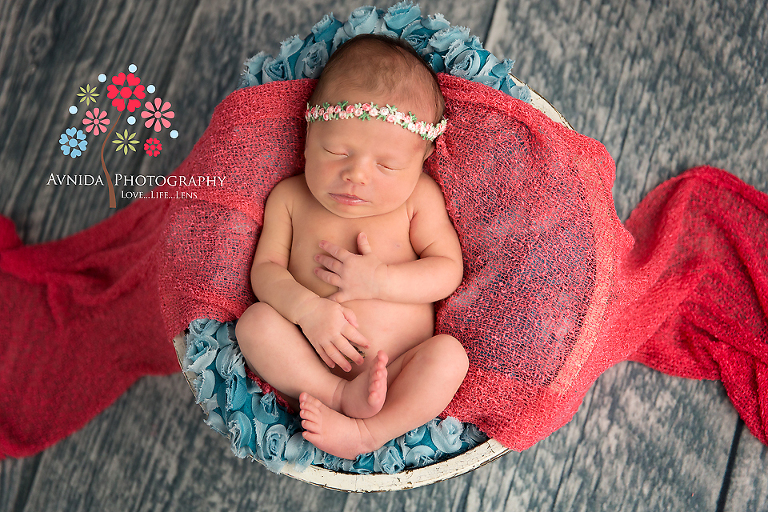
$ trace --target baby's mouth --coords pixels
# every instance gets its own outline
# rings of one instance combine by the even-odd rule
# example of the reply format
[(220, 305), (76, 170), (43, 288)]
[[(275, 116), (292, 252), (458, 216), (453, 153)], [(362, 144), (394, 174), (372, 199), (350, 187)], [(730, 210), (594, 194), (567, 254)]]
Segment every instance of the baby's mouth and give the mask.
[(361, 204), (366, 201), (354, 195), (348, 194), (338, 194), (330, 193), (330, 196), (337, 202), (342, 204), (351, 205)]

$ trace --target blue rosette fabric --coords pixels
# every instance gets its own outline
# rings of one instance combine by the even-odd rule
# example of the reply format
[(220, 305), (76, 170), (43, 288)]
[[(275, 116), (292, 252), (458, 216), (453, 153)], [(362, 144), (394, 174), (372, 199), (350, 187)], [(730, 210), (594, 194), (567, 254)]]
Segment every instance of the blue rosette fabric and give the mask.
[(483, 442), (488, 438), (473, 425), (460, 423), (456, 418), (436, 419), (387, 443), (377, 451), (359, 456), (354, 460), (341, 459), (319, 450), (303, 438), (300, 419), (279, 405), (273, 393), (263, 393), (258, 384), (246, 377), (245, 362), (235, 338), (234, 322), (221, 323), (215, 320), (197, 319), (190, 324), (186, 338), (186, 352), (183, 365), (185, 371), (194, 373), (193, 388), (197, 401), (207, 414), (206, 424), (229, 439), (232, 452), (240, 458), (251, 457), (262, 462), (271, 471), (280, 473), (288, 462), (297, 471), (304, 471), (311, 463), (331, 470), (357, 474), (386, 473), (391, 474), (432, 464), (461, 453)]
[(500, 60), (487, 50), (476, 36), (470, 36), (469, 29), (451, 25), (440, 13), (422, 17), (420, 7), (404, 0), (384, 11), (371, 6), (361, 7), (352, 12), (347, 21), (342, 23), (331, 14), (326, 14), (312, 29), (310, 34), (302, 40), (297, 34), (282, 42), (278, 55), (274, 56), (261, 52), (247, 60), (241, 77), (240, 88), (277, 81), (319, 77), (330, 55), (344, 42), (359, 34), (380, 34), (406, 40), (436, 72), (442, 72), (487, 85), (513, 97), (531, 103), (531, 93), (527, 86), (515, 84), (510, 75), (514, 62), (509, 59)]

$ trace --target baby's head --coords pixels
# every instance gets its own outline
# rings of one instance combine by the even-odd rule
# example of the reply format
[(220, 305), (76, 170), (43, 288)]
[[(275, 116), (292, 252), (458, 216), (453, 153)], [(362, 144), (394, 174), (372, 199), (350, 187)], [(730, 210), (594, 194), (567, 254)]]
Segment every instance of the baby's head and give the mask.
[[(352, 39), (340, 47), (330, 58), (309, 101), (314, 110), (308, 112), (309, 121), (307, 135), (305, 175), (311, 192), (326, 208), (343, 217), (361, 217), (390, 212), (405, 203), (413, 191), (419, 178), (424, 160), (432, 153), (434, 138), (443, 128), (444, 101), (434, 72), (407, 43), (382, 36), (364, 35)], [(332, 106), (345, 105), (344, 113), (334, 112), (325, 120), (316, 113), (325, 104)], [(401, 115), (376, 116), (373, 104), (380, 108), (395, 107)], [(353, 107), (347, 115), (345, 107)]]
[(412, 111), (420, 121), (436, 124), (441, 121), (444, 110), (444, 100), (434, 71), (406, 41), (380, 35), (366, 34), (352, 38), (342, 45), (332, 54), (321, 75), (317, 85), (309, 101), (309, 105), (321, 105), (326, 102), (334, 106), (340, 101), (347, 101), (346, 97), (338, 100), (340, 92), (350, 89), (388, 98), (390, 105), (397, 106), (399, 111), (407, 113), (406, 103), (415, 107)]

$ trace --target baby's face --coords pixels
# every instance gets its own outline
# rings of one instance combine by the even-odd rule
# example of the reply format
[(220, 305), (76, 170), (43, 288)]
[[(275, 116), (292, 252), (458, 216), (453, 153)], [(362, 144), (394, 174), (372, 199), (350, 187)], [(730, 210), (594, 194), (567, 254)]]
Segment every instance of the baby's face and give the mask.
[[(411, 195), (421, 174), (424, 161), (432, 152), (432, 145), (417, 135), (403, 128), (377, 119), (364, 120), (353, 119), (318, 121), (309, 124), (305, 152), (305, 176), (308, 187), (315, 198), (329, 211), (343, 218), (359, 218), (389, 213), (402, 206)], [(396, 103), (399, 110), (408, 112)], [(378, 105), (386, 105), (385, 100)]]

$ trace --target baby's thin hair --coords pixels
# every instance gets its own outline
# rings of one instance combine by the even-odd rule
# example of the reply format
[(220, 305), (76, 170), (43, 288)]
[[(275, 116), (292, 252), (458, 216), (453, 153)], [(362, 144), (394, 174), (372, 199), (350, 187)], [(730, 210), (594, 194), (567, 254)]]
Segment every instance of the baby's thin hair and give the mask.
[(363, 34), (355, 37), (342, 44), (330, 57), (321, 75), (317, 85), (309, 101), (313, 105), (321, 103), (331, 89), (337, 87), (349, 87), (369, 90), (377, 94), (385, 94), (417, 103), (428, 102), (435, 112), (434, 123), (440, 122), (444, 111), (444, 101), (435, 72), (406, 41), (377, 34)]

